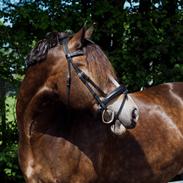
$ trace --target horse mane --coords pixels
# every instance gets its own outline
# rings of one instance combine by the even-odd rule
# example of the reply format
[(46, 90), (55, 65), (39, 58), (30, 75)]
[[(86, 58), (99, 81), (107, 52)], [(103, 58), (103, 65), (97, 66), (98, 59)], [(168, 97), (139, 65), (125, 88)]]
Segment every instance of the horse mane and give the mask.
[(68, 36), (68, 33), (62, 32), (50, 32), (52, 33), (47, 33), (45, 38), (39, 41), (38, 42), (36, 46), (31, 50), (26, 59), (26, 63), (27, 67), (28, 67), (42, 61), (46, 59), (49, 48), (50, 49), (58, 45), (62, 39)]

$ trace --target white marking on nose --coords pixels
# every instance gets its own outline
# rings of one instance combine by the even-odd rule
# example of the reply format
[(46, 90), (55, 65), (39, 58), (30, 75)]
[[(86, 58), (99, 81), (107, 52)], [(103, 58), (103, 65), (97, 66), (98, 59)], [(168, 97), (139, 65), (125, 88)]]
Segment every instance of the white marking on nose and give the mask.
[[(139, 117), (139, 110), (137, 106), (130, 95), (128, 95), (125, 99), (123, 107), (120, 112), (119, 117), (120, 121), (124, 123), (123, 125), (128, 126), (132, 123), (132, 119), (135, 122), (137, 122)], [(117, 100), (113, 102), (110, 106), (107, 106), (112, 110), (113, 110), (117, 113), (119, 111), (121, 104), (121, 103), (124, 99), (123, 100), (124, 95), (120, 95), (117, 99)], [(108, 75), (108, 76), (110, 80), (114, 85), (115, 87), (119, 87), (120, 85), (115, 79), (112, 75)]]
[[(139, 113), (137, 105), (135, 104), (133, 100), (129, 95), (124, 99), (124, 95), (121, 95), (121, 96), (117, 98), (118, 99), (114, 101), (107, 107), (112, 110), (117, 114), (120, 109), (120, 113), (118, 117), (118, 118), (122, 123), (125, 127), (129, 127), (132, 123), (132, 118), (134, 122), (138, 122), (137, 121), (139, 117)], [(132, 112), (135, 108), (136, 110), (135, 114), (136, 116), (134, 119), (132, 116)], [(125, 100), (123, 105), (121, 110), (121, 105), (123, 100)]]

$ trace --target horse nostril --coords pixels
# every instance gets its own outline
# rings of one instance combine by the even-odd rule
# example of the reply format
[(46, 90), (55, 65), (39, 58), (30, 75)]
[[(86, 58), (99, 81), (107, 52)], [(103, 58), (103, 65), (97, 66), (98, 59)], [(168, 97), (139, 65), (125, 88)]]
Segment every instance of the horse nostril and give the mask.
[(135, 107), (132, 112), (132, 118), (135, 119), (136, 119), (137, 115), (137, 109)]
[(131, 122), (132, 122), (130, 126), (127, 128), (132, 129), (136, 127), (136, 122), (132, 120)]

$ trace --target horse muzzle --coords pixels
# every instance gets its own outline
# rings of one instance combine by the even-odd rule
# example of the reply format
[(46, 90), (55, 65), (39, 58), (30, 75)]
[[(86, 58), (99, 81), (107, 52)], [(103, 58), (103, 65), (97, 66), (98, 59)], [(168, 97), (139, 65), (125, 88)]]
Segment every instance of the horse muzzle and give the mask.
[[(102, 111), (102, 119), (103, 123), (107, 124), (111, 124), (111, 129), (114, 133), (119, 135), (120, 134), (125, 133), (123, 132), (127, 130), (125, 129), (131, 129), (135, 128), (139, 117), (139, 110), (137, 106), (133, 100), (130, 96), (126, 96), (126, 98), (119, 97), (119, 98), (108, 106), (107, 107), (107, 108)], [(124, 105), (121, 105), (122, 104)]]

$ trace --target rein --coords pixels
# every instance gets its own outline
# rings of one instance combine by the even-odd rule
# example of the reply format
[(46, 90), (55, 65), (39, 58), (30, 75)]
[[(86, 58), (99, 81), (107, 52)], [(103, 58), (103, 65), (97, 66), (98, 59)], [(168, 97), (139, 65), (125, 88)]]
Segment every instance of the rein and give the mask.
[[(104, 93), (100, 87), (96, 84), (78, 67), (74, 64), (73, 63), (73, 57), (84, 55), (84, 51), (83, 50), (79, 50), (72, 52), (69, 51), (68, 46), (68, 38), (66, 37), (61, 40), (60, 39), (60, 44), (63, 45), (64, 52), (67, 60), (68, 66), (67, 86), (68, 104), (68, 106), (70, 101), (69, 97), (70, 98), (71, 80), (71, 67), (74, 69), (79, 78), (88, 89), (96, 101), (99, 106), (100, 106), (99, 110), (102, 111), (106, 111), (107, 109), (107, 104), (112, 100), (118, 96), (122, 94), (128, 95), (127, 94), (127, 89), (123, 86), (121, 86), (121, 85), (108, 94)], [(126, 97), (124, 97), (124, 99), (118, 113), (117, 114), (116, 116), (117, 118), (124, 105), (124, 103), (126, 99)], [(102, 101), (99, 96), (93, 88), (95, 88), (104, 98)]]

